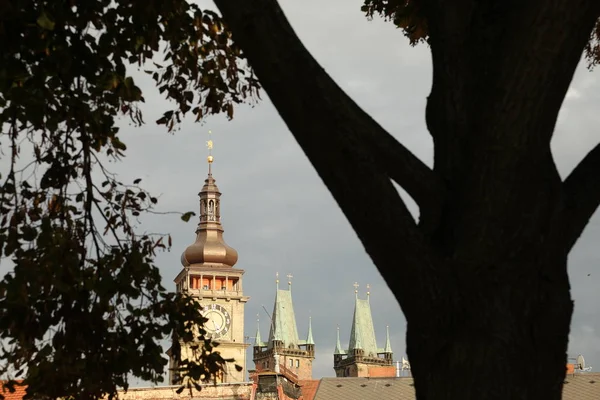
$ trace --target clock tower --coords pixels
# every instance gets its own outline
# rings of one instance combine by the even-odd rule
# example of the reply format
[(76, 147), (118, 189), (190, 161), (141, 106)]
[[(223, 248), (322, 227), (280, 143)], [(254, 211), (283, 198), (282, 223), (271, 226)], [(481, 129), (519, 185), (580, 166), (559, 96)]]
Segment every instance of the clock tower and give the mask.
[[(225, 383), (245, 381), (246, 367), (246, 344), (244, 338), (244, 307), (249, 298), (243, 294), (243, 270), (234, 267), (238, 259), (238, 252), (224, 242), (221, 221), (220, 193), (212, 174), (213, 156), (208, 155), (208, 176), (199, 194), (200, 200), (200, 220), (196, 232), (196, 240), (181, 255), (182, 269), (174, 280), (177, 292), (186, 292), (192, 295), (203, 309), (203, 313), (207, 321), (204, 326), (208, 336), (220, 344), (216, 349), (224, 359), (234, 358), (235, 362), (226, 364), (226, 370), (217, 380)], [(177, 377), (171, 371), (170, 380), (172, 384), (176, 384)], [(175, 367), (178, 362), (171, 357), (171, 367)], [(209, 153), (212, 147), (212, 139), (207, 142)], [(243, 371), (236, 371), (235, 364), (243, 367)], [(187, 353), (182, 347), (182, 357)]]

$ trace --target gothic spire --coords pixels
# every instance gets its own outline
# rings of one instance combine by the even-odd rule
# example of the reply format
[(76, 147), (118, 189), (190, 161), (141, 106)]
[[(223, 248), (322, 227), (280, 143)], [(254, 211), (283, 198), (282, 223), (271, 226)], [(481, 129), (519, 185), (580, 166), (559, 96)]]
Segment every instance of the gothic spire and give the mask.
[(376, 356), (378, 351), (370, 306), (368, 296), (366, 300), (358, 298), (358, 284), (355, 282), (355, 306), (350, 340), (348, 352), (351, 352), (355, 350), (361, 349), (366, 356)]
[(274, 306), (272, 316), (272, 324), (269, 336), (268, 346), (271, 347), (274, 340), (282, 341), (284, 347), (297, 347), (300, 342), (299, 340), (292, 298), (290, 290), (279, 289), (279, 284), (278, 273), (277, 276), (277, 286)]
[(392, 351), (390, 338), (389, 331), (389, 326), (390, 325), (386, 326), (386, 342), (385, 344), (384, 353), (388, 353), (389, 354), (393, 353)]
[(260, 328), (258, 314), (257, 316), (257, 329), (255, 337), (255, 346), (263, 346), (264, 344), (262, 342), (260, 334)]
[(334, 354), (337, 355), (341, 354), (345, 354), (344, 349), (343, 351), (340, 340), (339, 324), (337, 327), (337, 336), (336, 347), (334, 351)]
[(313, 317), (309, 316), (309, 320), (308, 331), (307, 337), (306, 344), (312, 345), (316, 344), (314, 342), (312, 330), (312, 318)]

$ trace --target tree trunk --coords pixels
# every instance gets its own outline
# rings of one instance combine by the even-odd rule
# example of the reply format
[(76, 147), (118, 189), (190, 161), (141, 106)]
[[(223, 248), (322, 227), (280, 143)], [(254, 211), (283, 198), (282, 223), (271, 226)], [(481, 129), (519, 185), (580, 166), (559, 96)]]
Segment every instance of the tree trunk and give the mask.
[[(408, 321), (407, 332), (407, 352), (411, 365), (419, 400), (464, 399), (524, 399), (557, 400), (561, 398), (562, 386), (565, 375), (567, 345), (572, 308), (566, 272), (566, 260), (562, 259), (560, 267), (565, 272), (562, 277), (549, 279), (525, 272), (500, 281), (488, 280), (478, 280), (474, 287), (462, 289), (460, 297), (449, 304), (446, 310), (438, 310), (416, 321)], [(510, 267), (517, 271), (543, 270), (547, 265), (516, 264)]]
[[(595, 199), (578, 201), (596, 178), (592, 175), (600, 163), (599, 149), (563, 184), (552, 159), (550, 144), (558, 113), (589, 34), (600, 13), (598, 0), (514, 1), (420, 0), (429, 25), (433, 65), (433, 83), (426, 110), (427, 125), (435, 144), (435, 164), (432, 171), (379, 126), (337, 86), (301, 44), (275, 0), (215, 0), (267, 94), (348, 219), (372, 259), (399, 302), (407, 320), (407, 349), (419, 400), (560, 400), (566, 367), (568, 335), (573, 308), (567, 271), (567, 254), (600, 200), (600, 186)], [(390, 180), (399, 183), (419, 204), (421, 219), (418, 225), (412, 218)]]

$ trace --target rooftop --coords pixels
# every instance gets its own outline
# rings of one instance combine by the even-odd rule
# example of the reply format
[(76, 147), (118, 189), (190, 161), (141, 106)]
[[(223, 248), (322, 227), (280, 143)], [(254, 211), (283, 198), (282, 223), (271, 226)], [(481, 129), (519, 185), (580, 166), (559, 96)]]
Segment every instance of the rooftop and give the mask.
[[(313, 400), (415, 400), (415, 392), (412, 378), (408, 377), (386, 378), (322, 378)], [(583, 373), (566, 376), (562, 400), (600, 400), (600, 373)]]

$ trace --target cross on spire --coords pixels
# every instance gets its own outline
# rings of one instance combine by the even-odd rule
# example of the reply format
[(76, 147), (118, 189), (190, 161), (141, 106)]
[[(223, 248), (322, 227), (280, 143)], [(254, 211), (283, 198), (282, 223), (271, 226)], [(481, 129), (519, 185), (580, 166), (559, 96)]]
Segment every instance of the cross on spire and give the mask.
[(286, 275), (288, 279), (288, 285), (291, 286), (291, 280), (293, 277), (294, 276), (290, 273), (289, 273)]
[(358, 292), (358, 289), (359, 285), (356, 281), (353, 285), (355, 289), (355, 294), (359, 293)]
[(276, 272), (276, 282), (277, 290), (279, 286), (278, 287), (279, 283), (279, 274), (280, 273)]
[(370, 294), (370, 286), (371, 288), (370, 284), (368, 284), (366, 285), (367, 291), (367, 296), (371, 295)]

